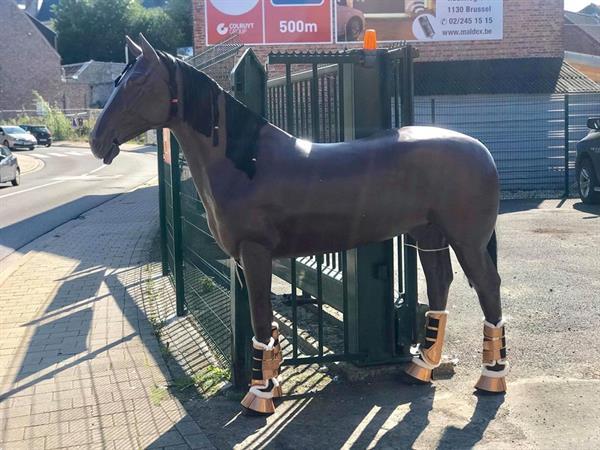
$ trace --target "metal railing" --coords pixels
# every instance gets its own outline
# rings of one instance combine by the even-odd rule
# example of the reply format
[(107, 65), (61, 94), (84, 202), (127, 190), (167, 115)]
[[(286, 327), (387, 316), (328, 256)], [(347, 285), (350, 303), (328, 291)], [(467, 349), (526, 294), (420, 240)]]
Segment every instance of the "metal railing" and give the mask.
[(546, 197), (568, 196), (574, 192), (576, 143), (588, 133), (586, 122), (588, 117), (600, 115), (600, 92), (594, 93), (516, 95), (483, 95), (419, 97), (415, 98), (416, 123), (422, 125), (434, 125), (465, 133), (478, 139), (487, 146), (493, 156), (499, 171), (502, 191), (506, 197), (517, 191), (526, 192), (529, 196)]

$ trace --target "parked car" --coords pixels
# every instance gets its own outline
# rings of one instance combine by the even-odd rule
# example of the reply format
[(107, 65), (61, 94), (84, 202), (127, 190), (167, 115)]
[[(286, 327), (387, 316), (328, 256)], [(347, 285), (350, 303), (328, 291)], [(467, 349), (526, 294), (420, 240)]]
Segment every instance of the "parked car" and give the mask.
[(10, 126), (0, 126), (0, 144), (3, 145), (11, 150), (18, 149), (26, 149), (33, 150), (37, 142), (36, 138), (30, 133), (17, 126)]
[(600, 117), (588, 119), (587, 125), (590, 130), (587, 136), (577, 143), (576, 171), (576, 175), (579, 193), (581, 200), (585, 203), (600, 203)]
[(337, 0), (337, 8), (336, 12), (337, 16), (337, 34), (340, 41), (346, 41), (350, 42), (359, 40), (362, 33), (365, 27), (365, 21), (363, 12), (357, 9), (353, 8), (353, 0)]
[(9, 149), (5, 146), (0, 145), (0, 183), (11, 182), (14, 187), (20, 184), (20, 169), (16, 157), (11, 153)]
[(50, 130), (44, 125), (20, 125), (21, 128), (30, 133), (36, 138), (38, 145), (44, 145), (49, 148), (52, 144), (52, 136)]

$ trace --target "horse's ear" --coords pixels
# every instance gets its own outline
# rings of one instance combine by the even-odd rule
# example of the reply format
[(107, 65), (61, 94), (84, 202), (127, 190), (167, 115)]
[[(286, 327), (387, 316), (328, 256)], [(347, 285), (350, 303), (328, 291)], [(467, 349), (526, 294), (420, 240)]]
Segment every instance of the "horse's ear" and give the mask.
[(159, 62), (159, 57), (155, 50), (142, 34), (143, 33), (139, 33), (143, 58), (147, 60), (152, 63)]
[(142, 50), (140, 46), (138, 46), (127, 34), (125, 38), (126, 40), (127, 47), (133, 56), (137, 58), (141, 53), (142, 55)]

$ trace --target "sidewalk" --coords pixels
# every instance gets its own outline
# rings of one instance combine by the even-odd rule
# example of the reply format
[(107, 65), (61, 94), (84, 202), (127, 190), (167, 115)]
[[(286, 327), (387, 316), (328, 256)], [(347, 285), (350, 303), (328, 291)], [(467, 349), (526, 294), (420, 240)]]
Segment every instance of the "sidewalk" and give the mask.
[(142, 270), (149, 257), (149, 249), (158, 227), (157, 187), (153, 182), (117, 198), (62, 226), (30, 244), (16, 264), (0, 267), (0, 447), (4, 450), (23, 448), (42, 449), (65, 448), (212, 448), (205, 436), (176, 399), (167, 394), (163, 387), (171, 381), (169, 369), (165, 363), (153, 327), (142, 310), (139, 301), (143, 297)]
[[(157, 186), (151, 183), (104, 204), (28, 245), (16, 263), (0, 266), (0, 450), (71, 448), (131, 449), (148, 448), (233, 448), (316, 449), (409, 448), (428, 449), (597, 448), (600, 435), (600, 386), (599, 349), (594, 338), (600, 313), (597, 297), (597, 246), (592, 245), (597, 236), (600, 209), (577, 206), (516, 209), (501, 216), (499, 226), (507, 238), (503, 241), (504, 296), (509, 314), (509, 347), (512, 365), (507, 396), (491, 397), (472, 395), (480, 361), (481, 320), (475, 297), (463, 276), (457, 275), (452, 288), (452, 318), (447, 341), (447, 354), (461, 358), (453, 377), (436, 381), (433, 386), (406, 386), (374, 369), (363, 381), (350, 381), (332, 367), (284, 367), (282, 378), (285, 396), (279, 403), (275, 414), (267, 418), (241, 416), (239, 402), (241, 395), (229, 392), (207, 398), (198, 394), (189, 376), (212, 364), (207, 346), (198, 339), (192, 316), (175, 320), (172, 286), (166, 277), (160, 277), (160, 262), (150, 254), (158, 226)], [(165, 348), (157, 341), (157, 328), (170, 345)], [(560, 261), (560, 267), (549, 270), (543, 261)], [(188, 379), (176, 372), (185, 367)], [(576, 270), (588, 270), (575, 279)], [(534, 238), (543, 231), (544, 239)]]

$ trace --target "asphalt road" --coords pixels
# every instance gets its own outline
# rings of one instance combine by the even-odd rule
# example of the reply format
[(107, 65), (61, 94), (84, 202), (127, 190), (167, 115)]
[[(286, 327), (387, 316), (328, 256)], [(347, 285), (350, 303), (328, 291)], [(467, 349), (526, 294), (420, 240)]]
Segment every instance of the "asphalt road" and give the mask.
[(130, 190), (156, 176), (155, 150), (151, 147), (131, 152), (122, 152), (109, 167), (94, 158), (89, 149), (53, 146), (49, 148), (37, 148), (33, 151), (26, 151), (21, 153), (43, 160), (44, 166), (41, 170), (21, 175), (21, 186), (13, 187), (8, 183), (0, 184), (0, 262), (15, 251), (42, 235), (70, 220), (124, 192)]

